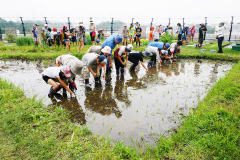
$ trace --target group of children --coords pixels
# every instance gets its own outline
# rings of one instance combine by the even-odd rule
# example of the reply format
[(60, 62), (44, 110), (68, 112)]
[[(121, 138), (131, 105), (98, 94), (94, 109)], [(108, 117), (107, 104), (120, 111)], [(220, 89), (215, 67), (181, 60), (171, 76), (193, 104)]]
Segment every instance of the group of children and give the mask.
[(141, 44), (140, 39), (141, 41), (142, 28), (141, 28), (139, 23), (137, 22), (136, 22), (134, 27), (133, 23), (131, 23), (129, 28), (128, 30), (127, 25), (124, 25), (124, 28), (122, 33), (123, 37), (123, 45), (127, 45), (128, 43), (128, 37), (129, 39), (129, 44), (132, 44), (133, 45), (135, 41), (136, 43), (136, 47), (140, 47), (141, 46), (140, 42)]
[[(124, 76), (124, 72), (127, 65), (128, 61), (132, 62), (132, 66), (130, 67), (129, 72), (134, 72), (136, 66), (140, 63), (146, 70), (148, 73), (148, 68), (156, 66), (158, 61), (160, 67), (164, 61), (169, 60), (172, 64), (172, 60), (176, 60), (176, 54), (180, 52), (181, 41), (172, 44), (160, 42), (153, 42), (148, 45), (144, 52), (136, 51), (137, 52), (132, 51), (134, 45), (130, 44), (124, 46), (120, 46), (112, 53), (114, 48), (118, 44), (122, 43), (123, 38), (121, 34), (114, 34), (106, 39), (101, 46), (94, 46), (90, 47), (86, 54), (82, 58), (81, 60), (69, 54), (59, 56), (56, 60), (56, 67), (50, 67), (45, 70), (42, 74), (43, 79), (46, 83), (51, 85), (51, 87), (48, 96), (50, 97), (56, 93), (62, 88), (64, 95), (68, 91), (72, 97), (75, 97), (74, 90), (77, 89), (75, 82), (74, 83), (76, 75), (83, 75), (84, 81), (86, 87), (90, 87), (89, 79), (91, 73), (94, 78), (95, 83), (100, 83), (101, 74), (103, 78), (111, 76), (111, 71), (113, 67), (112, 61), (112, 54), (114, 58), (117, 78)], [(150, 59), (147, 67), (143, 62), (144, 57)], [(122, 57), (125, 55), (126, 58)]]

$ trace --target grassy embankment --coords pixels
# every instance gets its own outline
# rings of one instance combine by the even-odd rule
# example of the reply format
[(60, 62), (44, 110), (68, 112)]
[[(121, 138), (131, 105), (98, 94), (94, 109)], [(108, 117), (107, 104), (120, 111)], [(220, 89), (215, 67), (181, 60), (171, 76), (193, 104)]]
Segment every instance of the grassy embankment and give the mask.
[[(101, 137), (94, 136), (87, 128), (77, 126), (71, 123), (68, 117), (67, 111), (58, 107), (54, 108), (46, 108), (38, 101), (24, 97), (23, 92), (1, 79), (0, 84), (0, 159), (10, 159), (17, 158), (37, 159), (62, 158), (60, 159), (81, 158), (87, 159), (94, 158), (98, 159), (101, 158), (110, 159), (129, 158), (136, 159), (141, 157), (144, 159), (162, 159), (166, 158), (185, 159), (239, 159), (240, 151), (239, 127), (240, 109), (240, 62), (234, 66), (233, 69), (212, 88), (204, 100), (198, 104), (197, 109), (189, 113), (189, 116), (185, 117), (182, 126), (172, 133), (172, 137), (166, 137), (160, 136), (156, 143), (156, 147), (147, 147), (146, 152), (140, 152), (136, 153), (136, 149), (125, 146), (121, 143), (112, 143)], [(238, 52), (228, 52), (224, 48), (225, 56), (232, 56), (233, 59), (226, 59), (238, 61)], [(191, 55), (194, 49), (187, 49), (190, 47), (183, 47), (182, 55)]]

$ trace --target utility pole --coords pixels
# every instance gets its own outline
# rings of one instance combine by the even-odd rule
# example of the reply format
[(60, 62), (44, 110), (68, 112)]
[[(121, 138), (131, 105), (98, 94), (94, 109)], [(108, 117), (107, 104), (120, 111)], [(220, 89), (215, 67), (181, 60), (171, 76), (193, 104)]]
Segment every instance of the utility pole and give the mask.
[(153, 19), (155, 18), (152, 18), (151, 25), (152, 28)]
[(70, 32), (70, 17), (68, 17), (68, 20), (69, 30)]
[(134, 18), (132, 18), (132, 23), (133, 25)]
[(23, 17), (20, 17), (22, 24), (23, 32), (24, 36), (26, 36), (24, 24), (22, 18)]
[(184, 18), (182, 18), (183, 20), (183, 29), (184, 31), (185, 21), (184, 23)]
[(111, 28), (111, 36), (113, 33), (113, 19), (112, 17)]
[(49, 25), (48, 24), (47, 19), (46, 18), (48, 17), (44, 17), (45, 21), (45, 24)]
[[(205, 17), (205, 27), (207, 30), (207, 17)], [(206, 37), (206, 30), (204, 33), (204, 41)]]
[(168, 25), (170, 25), (170, 22), (171, 18), (167, 18), (169, 19), (169, 21)]
[(234, 16), (232, 16), (231, 26), (230, 30), (229, 39), (229, 43), (231, 39), (232, 30), (233, 20)]
[(2, 41), (2, 37), (1, 26), (0, 29), (0, 41)]

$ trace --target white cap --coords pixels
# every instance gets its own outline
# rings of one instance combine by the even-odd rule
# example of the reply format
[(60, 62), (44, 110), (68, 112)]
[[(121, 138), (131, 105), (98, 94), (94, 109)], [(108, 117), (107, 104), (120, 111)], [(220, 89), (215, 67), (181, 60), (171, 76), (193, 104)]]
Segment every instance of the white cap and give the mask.
[(111, 48), (109, 46), (105, 46), (101, 51), (101, 52), (111, 54)]
[(49, 26), (46, 24), (44, 24), (44, 26)]
[(171, 53), (175, 51), (174, 50), (172, 47), (170, 50)]
[(128, 52), (131, 52), (132, 48), (133, 50), (133, 45), (132, 44), (128, 44), (126, 48), (127, 48)]

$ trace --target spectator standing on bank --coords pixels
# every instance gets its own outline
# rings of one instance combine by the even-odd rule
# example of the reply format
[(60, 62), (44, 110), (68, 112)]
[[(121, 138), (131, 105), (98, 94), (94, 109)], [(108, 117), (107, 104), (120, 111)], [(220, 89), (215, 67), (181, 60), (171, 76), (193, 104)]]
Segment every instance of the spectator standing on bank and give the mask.
[(138, 45), (138, 43), (140, 48), (140, 42), (141, 38), (142, 28), (141, 29), (140, 24), (138, 24), (138, 26), (135, 31), (136, 39), (136, 48)]
[(122, 32), (123, 38), (123, 45), (127, 45), (129, 43), (127, 42), (129, 35), (129, 30), (127, 29), (127, 25), (124, 25), (123, 34)]
[(90, 32), (90, 35), (92, 43), (92, 45), (95, 45), (95, 40), (96, 32), (96, 28), (92, 20), (91, 19), (89, 28)]
[(224, 39), (224, 34), (226, 29), (223, 22), (221, 22), (220, 24), (219, 22), (219, 26), (215, 29), (215, 31), (217, 35), (217, 37), (216, 37), (218, 41), (218, 47), (219, 49), (217, 53), (223, 53), (222, 47), (222, 43)]
[(42, 28), (41, 36), (42, 44), (45, 45), (46, 43), (46, 39), (47, 41), (46, 35), (45, 28)]
[(150, 31), (148, 41), (149, 39), (149, 44), (153, 41), (153, 37), (154, 27), (150, 27)]
[(182, 28), (180, 23), (177, 24), (178, 28), (178, 32), (177, 30), (178, 34), (178, 41), (181, 41), (182, 39)]
[(38, 31), (35, 25), (34, 24), (32, 32), (33, 40), (35, 45), (38, 46)]
[(84, 44), (84, 39), (85, 29), (83, 25), (83, 22), (79, 22), (79, 27), (77, 33), (77, 39), (79, 43), (78, 52), (78, 53), (82, 52), (81, 53), (83, 52)]
[[(75, 44), (76, 44), (77, 47), (77, 40), (76, 35), (76, 31), (75, 27), (72, 26), (70, 30), (71, 31), (69, 32), (73, 34), (71, 38), (72, 44), (73, 42), (73, 47), (75, 47), (74, 43)], [(74, 31), (74, 35), (73, 33)]]
[(193, 42), (193, 41), (195, 34), (196, 31), (195, 26), (192, 26), (192, 27), (190, 31), (191, 38), (190, 38), (192, 42)]
[(201, 23), (200, 25), (198, 37), (198, 44), (194, 47), (198, 48), (202, 48), (202, 46), (204, 39), (204, 32), (208, 31), (207, 30), (204, 24), (205, 23)]
[(157, 32), (158, 30), (159, 36), (160, 37), (163, 31), (161, 23), (158, 27)]
[(129, 38), (130, 44), (132, 44), (133, 46), (134, 40), (135, 26), (134, 28), (133, 24), (131, 24), (129, 30)]

